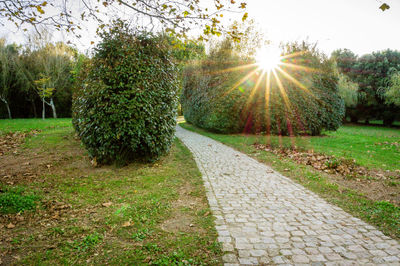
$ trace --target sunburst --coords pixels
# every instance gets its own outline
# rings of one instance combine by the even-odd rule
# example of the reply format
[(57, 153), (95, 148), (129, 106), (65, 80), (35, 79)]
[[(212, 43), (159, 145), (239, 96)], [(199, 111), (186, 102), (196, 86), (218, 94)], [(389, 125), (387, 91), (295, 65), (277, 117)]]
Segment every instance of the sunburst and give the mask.
[[(318, 70), (302, 65), (296, 58), (303, 56), (303, 52), (297, 52), (285, 55), (282, 52), (277, 46), (267, 46), (259, 50), (256, 56), (256, 63), (249, 64), (222, 70), (221, 72), (227, 72), (242, 71), (248, 68), (248, 72), (237, 80), (233, 85), (224, 95), (226, 96), (246, 82), (251, 81), (252, 86), (249, 98), (243, 111), (247, 110), (257, 92), (262, 86), (265, 86), (265, 105), (266, 110), (267, 131), (269, 131), (270, 124), (269, 111), (271, 107), (271, 101), (270, 97), (273, 82), (281, 95), (285, 105), (289, 111), (291, 108), (291, 104), (288, 96), (288, 92), (284, 85), (283, 78), (294, 84), (300, 89), (313, 96), (314, 96), (307, 86), (290, 74), (291, 73), (290, 69), (303, 72), (318, 72)], [(265, 79), (265, 83), (261, 81)]]

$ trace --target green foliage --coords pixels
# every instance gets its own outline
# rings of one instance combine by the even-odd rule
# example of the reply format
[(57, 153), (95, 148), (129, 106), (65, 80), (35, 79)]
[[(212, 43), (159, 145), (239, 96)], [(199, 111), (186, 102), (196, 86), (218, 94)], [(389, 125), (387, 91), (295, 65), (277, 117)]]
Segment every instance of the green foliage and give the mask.
[(338, 86), (339, 94), (343, 99), (345, 103), (346, 108), (349, 107), (354, 107), (357, 105), (358, 101), (358, 84), (351, 81), (348, 77), (343, 74), (339, 74)]
[[(187, 121), (207, 130), (224, 133), (241, 132), (265, 132), (269, 134), (290, 135), (308, 134), (317, 135), (323, 130), (336, 130), (340, 125), (344, 112), (344, 103), (338, 94), (337, 87), (338, 78), (334, 71), (334, 64), (312, 46), (305, 43), (297, 44), (290, 44), (285, 47), (285, 54), (294, 54), (286, 63), (303, 62), (302, 68), (297, 69), (281, 66), (282, 70), (298, 80), (304, 85), (297, 84), (283, 75), (279, 75), (280, 82), (272, 75), (263, 75), (261, 70), (255, 67), (237, 68), (255, 62), (238, 56), (229, 40), (225, 41), (211, 51), (207, 58), (187, 68), (185, 72), (185, 80), (182, 98), (182, 107)], [(267, 76), (270, 76), (271, 86), (267, 86)], [(236, 67), (238, 71), (223, 71)]]
[(335, 158), (333, 158), (329, 159), (329, 160), (325, 162), (325, 164), (329, 169), (333, 169), (337, 168), (340, 164), (341, 163), (339, 159)]
[(17, 188), (12, 189), (7, 189), (4, 191), (0, 192), (0, 213), (15, 213), (22, 212), (26, 210), (30, 210), (35, 209), (36, 205), (36, 201), (38, 200), (38, 197), (34, 195), (25, 195), (23, 189)]
[(73, 247), (79, 251), (83, 251), (83, 252), (93, 248), (99, 244), (102, 241), (103, 237), (103, 236), (97, 233), (93, 233), (88, 235), (83, 239), (80, 241), (76, 241), (73, 243)]
[(142, 241), (148, 237), (152, 232), (149, 229), (145, 228), (146, 229), (141, 229), (136, 232), (132, 235), (133, 240), (138, 241)]
[(385, 102), (388, 104), (393, 104), (400, 107), (400, 72), (393, 74), (391, 77), (390, 85), (386, 92), (385, 93)]
[(188, 259), (186, 254), (183, 251), (179, 250), (178, 251), (174, 251), (171, 253), (163, 256), (153, 263), (155, 265), (192, 265), (194, 264), (194, 260), (192, 259)]
[[(44, 38), (46, 41), (41, 40), (37, 42), (30, 40), (28, 45), (20, 46), (13, 44), (6, 45), (6, 40), (0, 40), (0, 98), (1, 102), (0, 107), (0, 119), (10, 115), (6, 113), (12, 113), (12, 117), (16, 118), (37, 117), (39, 112), (42, 108), (42, 99), (51, 106), (55, 114), (56, 108), (58, 116), (63, 117), (71, 117), (71, 107), (73, 76), (72, 71), (78, 60), (78, 55), (75, 49), (61, 42), (56, 43), (52, 43)], [(39, 84), (34, 82), (39, 80)]]
[[(358, 84), (358, 96), (357, 105), (346, 110), (353, 122), (362, 119), (370, 120), (375, 119), (383, 119), (385, 125), (391, 125), (395, 119), (400, 117), (400, 108), (396, 107), (391, 100), (387, 100), (386, 92), (393, 82), (392, 77), (396, 72), (400, 71), (400, 51), (387, 50), (375, 52), (358, 57), (353, 54), (350, 50), (345, 49), (335, 51), (331, 56), (336, 60), (340, 72), (349, 77), (351, 81)], [(390, 97), (392, 92), (388, 93)]]
[(100, 163), (110, 163), (114, 161), (122, 163), (132, 159), (142, 158), (148, 160), (154, 160), (168, 151), (174, 138), (177, 101), (178, 80), (175, 75), (178, 67), (172, 62), (169, 49), (164, 37), (160, 36), (154, 36), (148, 33), (134, 33), (119, 21), (115, 26), (101, 34), (102, 42), (97, 46), (94, 58), (90, 64), (81, 89), (76, 92), (73, 108), (73, 124), (83, 143), (88, 150), (89, 154)]

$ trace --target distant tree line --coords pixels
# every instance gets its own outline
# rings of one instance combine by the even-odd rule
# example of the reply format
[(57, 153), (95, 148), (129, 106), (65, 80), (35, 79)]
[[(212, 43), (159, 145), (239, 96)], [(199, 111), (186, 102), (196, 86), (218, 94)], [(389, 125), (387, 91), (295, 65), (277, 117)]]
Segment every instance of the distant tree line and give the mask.
[(390, 126), (396, 120), (400, 120), (400, 52), (391, 50), (380, 51), (360, 56), (355, 55), (351, 50), (345, 49), (340, 49), (333, 52), (332, 57), (336, 60), (340, 77), (339, 84), (339, 90), (346, 103), (346, 115), (353, 123), (363, 119), (367, 123), (371, 120), (383, 120), (384, 125)]
[(52, 43), (51, 44), (49, 34), (44, 32), (39, 36), (30, 35), (28, 44), (24, 46), (13, 44), (7, 44), (6, 38), (0, 39), (0, 118), (47, 117), (71, 117), (72, 88), (74, 83), (75, 77), (74, 73), (78, 72), (79, 61), (82, 61), (84, 56), (78, 54), (77, 50), (69, 46), (62, 42)]

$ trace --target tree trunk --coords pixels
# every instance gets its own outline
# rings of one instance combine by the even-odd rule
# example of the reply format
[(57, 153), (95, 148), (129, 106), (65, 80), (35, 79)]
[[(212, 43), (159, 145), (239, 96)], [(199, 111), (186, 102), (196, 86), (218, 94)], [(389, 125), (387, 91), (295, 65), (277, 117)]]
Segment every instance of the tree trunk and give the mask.
[(0, 97), (1, 100), (5, 103), (8, 113), (9, 119), (12, 119), (11, 111), (7, 100), (4, 98)]
[(42, 118), (44, 121), (45, 117), (45, 101), (43, 97), (42, 99)]
[(53, 118), (57, 118), (56, 110), (55, 105), (52, 97), (50, 100), (50, 105), (52, 109), (53, 113)]
[(31, 100), (34, 116), (34, 118), (37, 118), (37, 112), (35, 103), (33, 99)]
[(9, 119), (12, 119), (11, 112), (8, 102), (6, 102), (7, 112), (8, 110)]

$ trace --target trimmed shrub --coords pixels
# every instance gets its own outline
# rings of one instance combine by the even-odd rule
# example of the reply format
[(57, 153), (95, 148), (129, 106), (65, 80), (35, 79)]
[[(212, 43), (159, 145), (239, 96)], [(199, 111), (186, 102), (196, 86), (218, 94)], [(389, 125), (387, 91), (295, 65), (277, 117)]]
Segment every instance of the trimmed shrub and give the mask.
[[(182, 107), (187, 121), (207, 130), (224, 133), (250, 132), (254, 133), (263, 132), (268, 134), (291, 135), (299, 135), (303, 134), (318, 135), (323, 130), (336, 130), (341, 124), (344, 113), (344, 103), (338, 92), (338, 79), (333, 62), (313, 47), (305, 43), (287, 45), (284, 53), (294, 55), (285, 61), (286, 63), (298, 65), (300, 68), (294, 68), (283, 65), (279, 67), (288, 75), (282, 74), (277, 70), (278, 79), (272, 74), (268, 75), (256, 66), (250, 66), (249, 64), (254, 62), (240, 58), (235, 52), (230, 42), (226, 40), (216, 49), (212, 50), (206, 59), (193, 64), (185, 70), (184, 87), (182, 98)], [(267, 86), (267, 76), (270, 77), (270, 86)], [(236, 71), (226, 71), (232, 68)], [(294, 83), (293, 78), (299, 81)], [(249, 65), (244, 68), (237, 67)]]
[(166, 40), (162, 35), (155, 36), (149, 33), (136, 33), (129, 30), (123, 23), (119, 22), (111, 29), (101, 34), (102, 42), (95, 48), (95, 54), (83, 76), (83, 86), (75, 93), (73, 108), (73, 123), (76, 130), (91, 157), (99, 163), (124, 162), (134, 159), (142, 159), (153, 161), (168, 151), (173, 141), (176, 122), (177, 94), (179, 81), (175, 76), (177, 69), (171, 57)]

